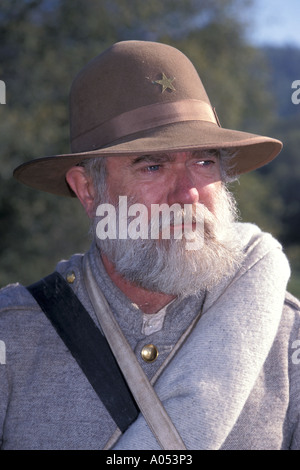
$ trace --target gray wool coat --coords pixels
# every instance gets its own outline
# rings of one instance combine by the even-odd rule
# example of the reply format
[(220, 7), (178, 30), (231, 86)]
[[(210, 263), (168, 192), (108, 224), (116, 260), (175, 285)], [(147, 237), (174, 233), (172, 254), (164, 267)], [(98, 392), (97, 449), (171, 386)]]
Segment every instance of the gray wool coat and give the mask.
[[(230, 279), (225, 279), (204, 298), (202, 294), (175, 300), (167, 308), (162, 325), (152, 333), (150, 328), (145, 329), (145, 316), (111, 281), (106, 273), (96, 249), (92, 247), (88, 255), (92, 263), (93, 273), (137, 358), (149, 379), (157, 372), (202, 307), (203, 312), (193, 331), (155, 383), (155, 389), (182, 437), (188, 449), (300, 449), (299, 403), (300, 399), (300, 302), (285, 291), (290, 269), (280, 246), (271, 236), (262, 233), (257, 227), (247, 224), (236, 224), (245, 253), (244, 266)], [(70, 353), (44, 314), (24, 286), (17, 284), (2, 288), (0, 297), (0, 449), (103, 449), (117, 428), (114, 422)], [(111, 444), (113, 449), (160, 449), (141, 414), (118, 441)], [(96, 318), (89, 300), (82, 277), (82, 255), (74, 255), (71, 259), (58, 264), (57, 271), (73, 282), (70, 285), (96, 323)], [(151, 363), (144, 362), (140, 352), (146, 343), (154, 343), (159, 351), (157, 360)]]

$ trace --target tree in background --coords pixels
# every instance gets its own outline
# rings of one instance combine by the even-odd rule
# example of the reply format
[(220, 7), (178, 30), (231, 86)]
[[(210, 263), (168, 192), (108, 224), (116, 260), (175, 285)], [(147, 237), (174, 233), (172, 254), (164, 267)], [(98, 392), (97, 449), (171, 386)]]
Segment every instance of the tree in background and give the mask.
[[(1, 144), (0, 203), (1, 236), (0, 253), (0, 286), (10, 282), (18, 281), (28, 284), (49, 273), (61, 258), (86, 249), (90, 243), (88, 235), (88, 221), (76, 200), (40, 193), (15, 182), (11, 176), (13, 168), (24, 161), (37, 157), (69, 152), (68, 95), (71, 82), (77, 72), (91, 59), (115, 42), (129, 39), (152, 40), (165, 42), (179, 48), (188, 55), (195, 65), (216, 108), (223, 126), (263, 133), (274, 125), (274, 110), (272, 98), (267, 87), (268, 72), (261, 53), (246, 43), (245, 34), (248, 0), (154, 0), (150, 2), (115, 0), (106, 1), (78, 0), (4, 0), (1, 5), (0, 18), (0, 79), (5, 81), (7, 90), (7, 104), (0, 107), (0, 140)], [(268, 193), (274, 191), (272, 176), (255, 172), (245, 179), (246, 192), (235, 187), (243, 215), (250, 214), (251, 221), (262, 222), (261, 226), (279, 236), (283, 233), (280, 219), (284, 204), (281, 196), (269, 203)], [(255, 194), (256, 202), (248, 200), (249, 191)]]

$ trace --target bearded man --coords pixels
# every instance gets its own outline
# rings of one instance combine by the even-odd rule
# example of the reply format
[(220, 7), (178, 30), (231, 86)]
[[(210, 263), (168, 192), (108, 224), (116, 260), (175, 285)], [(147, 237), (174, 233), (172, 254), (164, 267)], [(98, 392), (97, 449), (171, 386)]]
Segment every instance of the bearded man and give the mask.
[(288, 262), (278, 242), (254, 225), (237, 222), (235, 202), (226, 185), (239, 175), (268, 163), (281, 151), (282, 143), (275, 139), (222, 128), (194, 66), (180, 51), (164, 44), (138, 41), (125, 41), (114, 45), (87, 64), (74, 80), (70, 96), (72, 153), (33, 160), (15, 169), (15, 178), (34, 188), (65, 196), (76, 196), (91, 220), (92, 246), (88, 252), (59, 263), (55, 272), (28, 288), (17, 284), (2, 289), (0, 300), (1, 343), (4, 352), (0, 366), (0, 420), (2, 449), (173, 449), (298, 449), (300, 441), (298, 400), (300, 383), (297, 349), (299, 332), (299, 301), (285, 291), (290, 273)]

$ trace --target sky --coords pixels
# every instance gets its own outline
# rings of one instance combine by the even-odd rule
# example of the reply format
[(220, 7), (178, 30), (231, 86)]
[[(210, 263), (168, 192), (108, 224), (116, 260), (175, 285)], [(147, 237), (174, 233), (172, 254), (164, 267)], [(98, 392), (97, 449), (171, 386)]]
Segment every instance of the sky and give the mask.
[(285, 45), (295, 45), (300, 47), (300, 0), (253, 0), (253, 7), (252, 11), (253, 23), (252, 21), (253, 27), (249, 33), (249, 39), (256, 45), (265, 45), (265, 44), (278, 46)]

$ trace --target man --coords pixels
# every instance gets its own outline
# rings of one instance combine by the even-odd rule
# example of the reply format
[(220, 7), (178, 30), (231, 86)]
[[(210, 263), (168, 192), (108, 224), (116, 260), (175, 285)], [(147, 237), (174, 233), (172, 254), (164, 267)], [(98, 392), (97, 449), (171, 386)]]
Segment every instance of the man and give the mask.
[[(282, 144), (274, 139), (221, 128), (198, 75), (192, 64), (181, 52), (167, 45), (149, 42), (125, 41), (114, 45), (87, 65), (74, 80), (70, 97), (72, 154), (36, 159), (15, 169), (15, 178), (35, 188), (66, 196), (77, 196), (91, 220), (93, 243), (89, 252), (58, 263), (54, 285), (49, 277), (28, 289), (19, 285), (9, 286), (1, 291), (0, 330), (4, 353), (0, 371), (0, 425), (3, 449), (158, 449), (165, 445), (169, 449), (298, 449), (300, 441), (298, 396), (300, 384), (298, 358), (299, 302), (285, 291), (290, 268), (278, 242), (255, 226), (235, 222), (235, 203), (225, 184), (239, 175), (268, 163), (280, 152)], [(98, 339), (99, 328), (105, 334), (135, 400), (118, 389), (118, 367), (108, 366), (108, 377), (103, 379), (107, 364), (91, 360), (86, 351), (94, 348), (94, 333)], [(77, 300), (73, 300), (73, 292), (89, 313), (77, 332)], [(77, 353), (69, 347), (75, 337), (83, 342), (83, 355), (77, 363)], [(101, 376), (102, 396), (98, 396), (94, 380), (86, 377), (91, 370)], [(131, 406), (142, 410), (123, 423)], [(85, 327), (91, 318), (97, 326), (89, 336)], [(65, 318), (65, 335), (58, 335), (60, 318)], [(124, 398), (124, 403), (117, 409), (117, 401)]]

